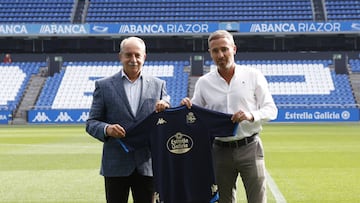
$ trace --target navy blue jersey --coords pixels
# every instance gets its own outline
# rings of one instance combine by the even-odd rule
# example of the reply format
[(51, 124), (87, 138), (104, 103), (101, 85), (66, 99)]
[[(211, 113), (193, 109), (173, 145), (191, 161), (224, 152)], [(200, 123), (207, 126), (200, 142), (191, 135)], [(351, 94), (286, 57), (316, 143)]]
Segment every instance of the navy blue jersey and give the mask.
[(138, 124), (127, 130), (126, 137), (119, 141), (125, 150), (131, 150), (142, 147), (150, 146), (152, 156), (155, 186), (157, 202), (172, 203), (214, 202), (218, 200), (217, 187), (214, 175), (212, 155), (212, 145), (214, 137), (233, 136), (236, 130), (237, 124), (231, 121), (231, 115), (213, 111), (193, 105), (190, 110), (185, 106), (181, 106), (167, 109), (159, 113), (153, 113)]

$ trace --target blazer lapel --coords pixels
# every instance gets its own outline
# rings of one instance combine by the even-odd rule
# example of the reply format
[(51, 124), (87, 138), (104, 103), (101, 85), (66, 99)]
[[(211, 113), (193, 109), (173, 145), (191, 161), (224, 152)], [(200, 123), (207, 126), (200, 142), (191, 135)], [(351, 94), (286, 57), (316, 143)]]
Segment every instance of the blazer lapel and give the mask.
[(113, 98), (117, 100), (118, 99), (123, 101), (126, 106), (126, 107), (133, 117), (135, 117), (135, 115), (133, 115), (130, 104), (125, 91), (122, 77), (122, 73), (120, 70), (120, 72), (114, 75), (112, 80), (112, 84), (116, 92), (119, 97), (120, 98)]
[(140, 109), (141, 111), (141, 108), (144, 102), (144, 95), (147, 95), (150, 88), (149, 88), (151, 84), (150, 85), (150, 80), (145, 76), (143, 74), (142, 78), (143, 76), (142, 83), (142, 88), (141, 92), (139, 105), (138, 109), (138, 113)]

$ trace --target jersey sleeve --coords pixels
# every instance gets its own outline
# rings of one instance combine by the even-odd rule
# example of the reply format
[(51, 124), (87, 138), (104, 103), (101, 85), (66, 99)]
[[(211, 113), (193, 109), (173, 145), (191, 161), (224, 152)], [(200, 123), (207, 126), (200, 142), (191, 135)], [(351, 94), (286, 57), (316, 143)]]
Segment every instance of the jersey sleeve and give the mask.
[(237, 122), (233, 123), (231, 120), (232, 115), (220, 112), (207, 109), (194, 105), (192, 105), (193, 111), (198, 112), (201, 117), (199, 118), (205, 118), (207, 119), (202, 119), (202, 122), (206, 122), (205, 125), (208, 126), (209, 134), (213, 137), (220, 137), (235, 136), (237, 129), (239, 126)]
[(150, 137), (155, 125), (156, 125), (156, 118), (157, 116), (155, 112), (154, 112), (148, 116), (144, 119), (136, 123), (126, 130), (126, 134), (124, 138), (121, 138), (117, 139), (118, 142), (121, 146), (126, 152), (133, 151), (137, 149), (149, 146), (149, 141)]

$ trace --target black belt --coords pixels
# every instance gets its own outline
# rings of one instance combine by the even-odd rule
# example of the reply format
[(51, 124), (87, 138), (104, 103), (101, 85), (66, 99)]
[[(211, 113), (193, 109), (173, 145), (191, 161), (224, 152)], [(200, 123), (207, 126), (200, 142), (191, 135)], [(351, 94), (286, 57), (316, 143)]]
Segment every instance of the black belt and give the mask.
[(256, 136), (259, 134), (257, 133), (255, 133), (249, 137), (246, 137), (240, 140), (229, 141), (225, 141), (215, 140), (214, 141), (215, 144), (222, 147), (233, 148), (237, 148), (248, 144), (254, 141)]

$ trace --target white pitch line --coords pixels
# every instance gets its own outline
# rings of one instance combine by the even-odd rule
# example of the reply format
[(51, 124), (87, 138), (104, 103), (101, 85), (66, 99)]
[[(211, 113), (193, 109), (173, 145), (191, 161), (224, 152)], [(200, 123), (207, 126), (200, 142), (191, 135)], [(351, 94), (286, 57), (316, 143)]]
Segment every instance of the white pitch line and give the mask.
[(275, 182), (270, 175), (266, 169), (265, 174), (267, 179), (267, 183), (276, 201), (276, 203), (287, 203), (286, 199), (285, 198), (277, 186)]

